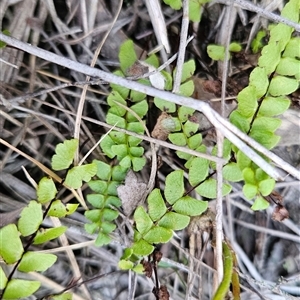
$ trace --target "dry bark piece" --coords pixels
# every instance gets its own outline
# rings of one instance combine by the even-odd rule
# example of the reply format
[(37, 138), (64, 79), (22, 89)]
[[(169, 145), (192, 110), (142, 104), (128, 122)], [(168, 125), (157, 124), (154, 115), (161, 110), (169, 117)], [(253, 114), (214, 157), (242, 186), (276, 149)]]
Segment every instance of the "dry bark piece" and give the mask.
[(151, 262), (144, 260), (143, 259), (142, 264), (144, 268), (144, 272), (146, 277), (151, 278), (152, 276), (153, 269), (152, 266)]
[(130, 169), (127, 174), (125, 180), (125, 184), (118, 187), (117, 190), (118, 195), (121, 200), (124, 213), (126, 216), (130, 216), (139, 204), (142, 198), (142, 197), (146, 191), (147, 186), (144, 182), (139, 182), (137, 177), (135, 173)]
[(153, 260), (155, 263), (159, 263), (163, 255), (162, 252), (161, 252), (157, 250), (156, 249), (153, 253)]
[(155, 296), (157, 300), (168, 300), (170, 299), (170, 295), (168, 291), (166, 286), (162, 285), (158, 290), (155, 286), (152, 291), (152, 292)]
[(152, 137), (161, 140), (167, 140), (168, 136), (168, 134), (174, 130), (176, 125), (175, 126), (175, 122), (170, 115), (165, 112), (162, 112), (160, 116), (158, 118), (154, 128), (151, 134)]
[(273, 220), (281, 222), (286, 219), (289, 218), (289, 213), (286, 208), (280, 205), (276, 205), (274, 208), (273, 212), (272, 217)]

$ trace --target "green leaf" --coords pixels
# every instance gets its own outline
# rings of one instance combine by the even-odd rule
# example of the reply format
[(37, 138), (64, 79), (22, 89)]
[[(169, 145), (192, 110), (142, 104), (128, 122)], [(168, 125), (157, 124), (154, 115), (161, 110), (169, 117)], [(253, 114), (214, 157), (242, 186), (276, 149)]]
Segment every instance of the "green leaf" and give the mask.
[(243, 180), (243, 175), (238, 165), (237, 164), (232, 162), (224, 166), (222, 172), (223, 170), (223, 178), (226, 180), (233, 182), (238, 182), (242, 180)]
[(178, 116), (179, 120), (183, 123), (187, 121), (189, 117), (190, 117), (194, 114), (195, 110), (195, 109), (188, 107), (184, 106), (180, 106), (178, 109)]
[(153, 54), (151, 55), (148, 57), (146, 57), (148, 58), (144, 61), (148, 64), (152, 66), (157, 69), (159, 67), (160, 63), (159, 59), (158, 58), (155, 54)]
[[(117, 104), (120, 103), (127, 107), (127, 103), (126, 102), (120, 94), (116, 91), (112, 91), (107, 98), (107, 103), (112, 107), (114, 107), (114, 111), (113, 109), (114, 114), (118, 115), (119, 116), (124, 116), (127, 111)], [(111, 109), (110, 112), (112, 112)]]
[(52, 254), (40, 253), (31, 251), (27, 251), (23, 256), (19, 266), (18, 265), (18, 270), (26, 273), (35, 271), (39, 272), (43, 272), (47, 270), (49, 268), (56, 262), (57, 258), (57, 256)]
[[(138, 102), (131, 106), (130, 109), (134, 111), (140, 118), (144, 117), (148, 111), (148, 102), (145, 100)], [(134, 116), (129, 112), (127, 114), (127, 120), (128, 122), (132, 122), (137, 121), (136, 117)]]
[[(196, 192), (200, 195), (207, 198), (212, 199), (216, 198), (217, 194), (217, 181), (214, 179), (208, 179), (196, 188)], [(231, 189), (231, 186), (227, 184), (223, 184), (222, 191), (222, 195), (224, 196), (230, 193)]]
[(187, 227), (190, 221), (190, 217), (185, 215), (172, 212), (169, 212), (163, 216), (161, 220), (159, 220), (158, 225), (165, 228), (173, 230), (181, 230)]
[(169, 204), (174, 204), (177, 200), (183, 196), (184, 192), (184, 185), (183, 176), (184, 172), (182, 170), (178, 170), (170, 173), (166, 178), (165, 185), (165, 189), (164, 193), (165, 197)]
[(188, 139), (188, 143), (187, 141), (188, 146), (190, 149), (194, 149), (198, 148), (201, 144), (202, 140), (202, 135), (199, 133), (194, 135), (189, 138)]
[(140, 263), (135, 266), (134, 267), (132, 270), (136, 273), (141, 275), (144, 274), (144, 266)]
[(118, 267), (122, 270), (130, 270), (134, 267), (134, 263), (130, 261), (126, 260), (120, 260), (118, 263)]
[(187, 120), (183, 126), (183, 130), (184, 134), (188, 137), (190, 137), (196, 133), (198, 131), (199, 125), (198, 123), (192, 122), (188, 120), (188, 122)]
[(285, 57), (298, 58), (299, 60), (300, 56), (300, 38), (298, 37), (293, 37), (295, 38), (291, 38), (286, 47), (282, 56)]
[[(110, 85), (113, 90), (118, 92), (122, 97), (123, 99), (127, 99), (129, 95), (130, 90), (129, 89), (116, 84), (111, 83)], [(123, 72), (120, 70), (116, 70), (113, 74), (120, 77), (124, 77), (125, 76)]]
[(8, 284), (3, 295), (4, 300), (5, 299), (15, 299), (28, 297), (38, 290), (41, 284), (39, 281), (33, 281), (18, 279), (11, 279), (8, 283)]
[(51, 300), (72, 300), (73, 298), (72, 293), (67, 292), (69, 293), (65, 293), (55, 296), (51, 296)]
[(133, 253), (133, 249), (131, 248), (125, 248), (123, 252), (123, 256), (122, 254), (121, 260), (127, 260), (131, 257)]
[(112, 113), (109, 111), (106, 116), (106, 122), (111, 125), (116, 125), (118, 127), (125, 129), (126, 127), (126, 120), (124, 118)]
[[(283, 51), (291, 37), (291, 34), (293, 30), (292, 28), (284, 24), (279, 24), (275, 26), (270, 30), (270, 35), (269, 44), (271, 43), (276, 45), (281, 53), (282, 50)], [(297, 12), (298, 14), (299, 16), (299, 12)]]
[(288, 95), (292, 93), (298, 89), (299, 87), (299, 85), (298, 80), (291, 78), (289, 78), (284, 76), (276, 75), (272, 80), (270, 84), (269, 91), (269, 93), (273, 96), (277, 96)]
[(275, 186), (275, 180), (271, 178), (269, 179), (264, 180), (260, 182), (259, 181), (258, 189), (262, 196), (268, 196), (274, 190)]
[(61, 200), (57, 200), (53, 201), (47, 215), (50, 216), (61, 218), (71, 214), (74, 213), (79, 205), (80, 204), (70, 204), (64, 205)]
[(104, 207), (106, 198), (104, 195), (100, 194), (88, 194), (87, 197), (87, 201), (95, 208), (100, 209)]
[[(126, 129), (130, 131), (132, 131), (139, 134), (143, 134), (144, 133), (144, 129), (143, 125), (139, 122), (132, 122), (128, 124)], [(133, 146), (135, 145), (131, 145), (129, 146)]]
[(106, 193), (108, 185), (108, 183), (107, 181), (97, 180), (91, 180), (88, 184), (89, 186), (95, 193), (102, 194)]
[(115, 157), (115, 155), (113, 151), (111, 149), (112, 146), (116, 144), (115, 143), (111, 137), (107, 135), (106, 135), (102, 141), (101, 140), (100, 145), (104, 153), (111, 159)]
[[(130, 100), (133, 102), (138, 102), (144, 100), (146, 98), (146, 94), (137, 91), (131, 90), (130, 93)], [(140, 79), (136, 82), (138, 82), (144, 85), (148, 85), (149, 86), (150, 84), (148, 79)]]
[(259, 168), (257, 169), (256, 169), (255, 173), (255, 177), (259, 183), (259, 181), (262, 181), (266, 179), (270, 179), (269, 178), (268, 174), (263, 171), (263, 170)]
[[(0, 41), (0, 49), (6, 47), (6, 43), (2, 41)], [(2, 31), (3, 34), (10, 36), (10, 32), (9, 31), (5, 29), (5, 30)]]
[(175, 145), (181, 146), (185, 146), (187, 142), (186, 138), (184, 133), (180, 132), (178, 133), (171, 133), (168, 135), (168, 139)]
[(120, 64), (121, 70), (125, 73), (129, 67), (133, 65), (137, 60), (138, 59), (136, 53), (134, 49), (134, 44), (132, 40), (126, 40), (121, 46), (120, 48), (119, 55)]
[(252, 130), (259, 130), (263, 129), (267, 131), (274, 132), (279, 128), (282, 122), (281, 120), (277, 118), (265, 117), (256, 117), (254, 121), (252, 126)]
[(0, 290), (3, 290), (5, 287), (7, 283), (7, 278), (1, 266), (0, 267)]
[(114, 143), (119, 144), (126, 144), (127, 140), (127, 135), (125, 133), (114, 131), (112, 131), (109, 135), (114, 142)]
[(139, 157), (143, 155), (144, 153), (144, 148), (142, 147), (131, 147), (129, 150), (130, 154), (135, 157)]
[(125, 157), (121, 159), (120, 164), (122, 167), (127, 168), (127, 169), (131, 167), (131, 157), (128, 155), (126, 156)]
[(128, 151), (129, 150), (127, 145), (125, 144), (121, 144), (119, 145), (113, 145), (111, 148), (111, 149), (115, 155), (116, 155), (118, 160), (122, 160), (126, 155), (127, 157)]
[(190, 216), (196, 216), (200, 215), (204, 212), (205, 212), (208, 206), (208, 202), (206, 201), (198, 200), (193, 198), (189, 196), (185, 196), (177, 201), (173, 206), (173, 209), (178, 213)]
[[(195, 70), (195, 61), (193, 59), (184, 63), (182, 69), (182, 74), (181, 83), (185, 82), (188, 79), (194, 74)], [(177, 68), (175, 68), (173, 72), (173, 77), (176, 73)]]
[(88, 182), (97, 172), (97, 166), (95, 163), (93, 163), (88, 164), (74, 167), (68, 171), (65, 181), (65, 184), (75, 189), (79, 188), (83, 185), (82, 181)]
[(114, 166), (112, 169), (112, 176), (111, 176), (114, 181), (119, 181), (119, 182), (124, 180), (128, 171), (128, 170), (123, 168), (120, 166)]
[(299, 12), (300, 8), (299, 1), (295, 0), (291, 0), (285, 5), (281, 12), (281, 16), (289, 19), (290, 20), (295, 22), (298, 23), (299, 19)]
[(10, 224), (0, 229), (0, 255), (7, 264), (12, 264), (18, 261), (21, 257), (23, 253), (23, 246), (19, 236), (20, 235), (15, 224)]
[(142, 157), (133, 157), (132, 160), (132, 167), (134, 172), (138, 172), (138, 171), (142, 170), (146, 163), (146, 158)]
[(265, 68), (259, 67), (257, 67), (251, 72), (249, 80), (249, 85), (254, 87), (256, 92), (256, 97), (259, 98), (266, 94), (269, 85), (269, 81)]
[(193, 22), (200, 22), (201, 18), (202, 10), (201, 5), (210, 1), (211, 0), (190, 0), (189, 3), (189, 20)]
[(281, 59), (277, 67), (276, 72), (277, 74), (287, 76), (295, 76), (299, 81), (300, 77), (300, 62), (298, 59), (289, 57), (285, 57)]
[(264, 98), (259, 110), (259, 114), (264, 116), (268, 116), (270, 117), (282, 114), (283, 113), (289, 108), (290, 104), (290, 100), (286, 97), (267, 97), (265, 98)]
[(238, 150), (236, 157), (238, 166), (239, 166), (240, 170), (242, 170), (251, 165), (251, 161), (249, 157), (245, 155), (242, 151)]
[(246, 198), (250, 200), (254, 198), (257, 194), (258, 193), (258, 189), (256, 185), (250, 184), (249, 185), (248, 183), (243, 186), (243, 192)]
[(154, 103), (158, 109), (159, 108), (161, 111), (165, 111), (169, 113), (172, 113), (176, 111), (176, 104), (172, 102), (167, 101), (156, 97), (154, 99)]
[(67, 227), (65, 226), (59, 226), (59, 227), (47, 229), (40, 229), (37, 233), (36, 237), (34, 239), (34, 243), (32, 244), (41, 244), (56, 238), (62, 235), (67, 229)]
[(182, 0), (163, 0), (165, 3), (175, 10), (179, 10), (182, 6)]
[(213, 60), (219, 61), (217, 60), (219, 60), (223, 61), (225, 58), (225, 48), (224, 46), (216, 45), (208, 45), (207, 48), (207, 53), (209, 57)]
[(193, 80), (190, 80), (180, 85), (179, 90), (179, 95), (186, 96), (184, 97), (188, 97), (192, 96), (192, 95), (194, 91), (194, 84)]
[(256, 198), (254, 203), (251, 207), (251, 209), (255, 211), (260, 210), (264, 210), (268, 208), (270, 204), (269, 202), (262, 197), (260, 197), (260, 196)]
[(115, 220), (118, 216), (119, 215), (118, 211), (114, 210), (110, 208), (105, 208), (101, 211), (101, 215), (103, 219), (103, 220), (110, 221), (108, 222)]
[(154, 246), (149, 244), (148, 242), (142, 239), (138, 241), (133, 243), (132, 247), (133, 251), (134, 254), (140, 256), (147, 256), (151, 254), (154, 250)]
[(262, 48), (264, 44), (263, 43), (263, 39), (266, 35), (266, 31), (262, 30), (259, 30), (255, 38), (252, 42), (251, 44), (251, 48), (254, 54), (255, 54)]
[(44, 204), (50, 201), (56, 197), (57, 191), (56, 187), (52, 178), (43, 177), (40, 181), (37, 188), (37, 198), (40, 203)]
[(153, 222), (158, 220), (166, 213), (167, 209), (167, 208), (164, 201), (160, 191), (158, 188), (152, 190), (147, 199), (148, 205), (148, 209), (149, 215)]
[(256, 93), (257, 93), (256, 89), (252, 86), (248, 86), (245, 88), (239, 93), (237, 98), (238, 102), (238, 109), (237, 111), (243, 116), (247, 118), (253, 116), (258, 106), (257, 101)]
[(106, 245), (110, 243), (111, 242), (111, 238), (108, 235), (108, 234), (101, 232), (99, 232), (95, 241), (95, 246), (99, 247), (103, 247), (101, 246)]
[(70, 139), (72, 140), (67, 140), (62, 143), (60, 143), (56, 146), (55, 151), (56, 154), (53, 156), (51, 161), (52, 169), (57, 171), (69, 168), (74, 158), (74, 156), (80, 142), (76, 139)]
[(248, 167), (244, 169), (243, 168), (243, 172), (242, 170), (243, 177), (246, 183), (250, 183), (251, 184), (256, 185), (256, 180), (254, 172), (251, 168)]
[(280, 137), (274, 134), (273, 132), (267, 131), (261, 129), (251, 130), (250, 136), (266, 148), (269, 149), (271, 149), (279, 143)]
[(241, 44), (236, 42), (231, 42), (233, 43), (230, 43), (229, 47), (229, 51), (232, 52), (239, 52), (243, 49), (242, 48)]
[(231, 113), (230, 118), (230, 122), (238, 128), (243, 132), (246, 133), (248, 132), (250, 128), (250, 124), (249, 119), (236, 110), (235, 110)]
[(32, 234), (37, 231), (43, 220), (43, 213), (41, 204), (37, 203), (37, 202), (33, 200), (31, 201), (30, 201), (27, 207), (26, 207), (22, 210), (20, 219), (18, 221), (18, 228), (22, 236), (28, 236)]
[(206, 159), (198, 157), (195, 157), (191, 162), (191, 164), (189, 168), (189, 180), (190, 184), (194, 187), (195, 186), (205, 179), (208, 175), (209, 169), (209, 161)]
[(259, 67), (265, 68), (267, 74), (270, 74), (275, 71), (276, 68), (280, 60), (281, 55), (281, 51), (277, 44), (277, 42), (273, 42), (271, 43), (269, 42), (262, 50), (260, 58), (259, 57), (258, 63)]
[(172, 237), (173, 235), (173, 231), (169, 229), (163, 228), (165, 227), (156, 226), (152, 228), (144, 235), (144, 240), (151, 244), (155, 244), (164, 243), (168, 242)]
[(134, 214), (134, 218), (136, 225), (137, 230), (142, 234), (144, 234), (148, 232), (153, 225), (153, 223), (151, 219), (142, 206), (140, 206), (135, 210)]
[(101, 228), (102, 232), (107, 234), (112, 232), (116, 229), (116, 225), (114, 223), (106, 222), (102, 222), (101, 224)]

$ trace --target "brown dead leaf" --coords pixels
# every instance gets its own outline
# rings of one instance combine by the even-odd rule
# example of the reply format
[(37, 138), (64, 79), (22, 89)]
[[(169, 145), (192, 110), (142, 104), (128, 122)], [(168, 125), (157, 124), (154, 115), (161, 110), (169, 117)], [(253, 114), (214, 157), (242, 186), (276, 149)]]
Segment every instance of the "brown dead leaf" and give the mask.
[(127, 174), (125, 180), (125, 185), (121, 185), (117, 188), (117, 192), (119, 197), (121, 200), (124, 213), (126, 216), (130, 216), (135, 209), (139, 204), (144, 193), (145, 193), (147, 186), (144, 182), (139, 182), (137, 177), (135, 173), (130, 169)]

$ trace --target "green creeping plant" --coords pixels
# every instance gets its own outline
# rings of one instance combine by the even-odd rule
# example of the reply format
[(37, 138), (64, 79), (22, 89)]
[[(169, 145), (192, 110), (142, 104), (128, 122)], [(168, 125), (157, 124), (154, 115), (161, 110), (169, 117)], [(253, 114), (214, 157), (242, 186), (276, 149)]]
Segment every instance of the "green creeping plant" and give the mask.
[[(238, 107), (230, 116), (230, 121), (241, 130), (257, 141), (268, 149), (272, 149), (278, 144), (280, 137), (275, 132), (281, 124), (281, 120), (276, 117), (288, 109), (290, 101), (287, 96), (295, 91), (299, 88), (300, 70), (299, 52), (300, 41), (299, 37), (294, 37), (292, 28), (283, 24), (276, 24), (270, 31), (270, 37), (267, 45), (262, 49), (260, 57), (258, 61), (258, 66), (251, 72), (249, 80), (249, 85), (238, 94)], [(256, 210), (266, 209), (270, 203), (265, 199), (273, 190), (275, 186), (275, 181), (266, 174), (238, 149), (231, 147), (235, 154), (236, 164), (240, 169), (244, 181), (243, 192), (247, 199), (256, 199), (251, 209)], [(290, 0), (283, 9), (281, 14), (282, 16), (295, 22), (299, 22), (300, 4), (298, 0)]]
[[(41, 282), (24, 279), (14, 278), (14, 274), (16, 270), (23, 273), (36, 272), (43, 272), (50, 268), (57, 261), (57, 256), (52, 254), (35, 252), (28, 250), (31, 245), (36, 245), (43, 244), (60, 236), (68, 229), (64, 226), (45, 229), (41, 227), (43, 221), (47, 216), (62, 218), (74, 213), (78, 209), (78, 204), (65, 204), (60, 200), (56, 198), (58, 191), (52, 178), (47, 177), (43, 177), (38, 184), (36, 189), (37, 195), (37, 200), (31, 200), (21, 213), (17, 224), (8, 224), (0, 229), (0, 255), (3, 260), (3, 264), (8, 266), (14, 265), (11, 271), (8, 275), (0, 265), (0, 287), (1, 291), (0, 296), (1, 299), (16, 299), (29, 297), (37, 291), (41, 286)], [(64, 182), (71, 190), (82, 186), (82, 181), (90, 181), (92, 176), (96, 174), (96, 164), (94, 163), (74, 167), (70, 167), (73, 161), (75, 152), (78, 147), (78, 139), (68, 140), (56, 146), (56, 153), (52, 158), (52, 170), (66, 170), (66, 177)], [(27, 244), (23, 246), (23, 239), (27, 238)], [(68, 299), (66, 298), (55, 298), (58, 299)]]

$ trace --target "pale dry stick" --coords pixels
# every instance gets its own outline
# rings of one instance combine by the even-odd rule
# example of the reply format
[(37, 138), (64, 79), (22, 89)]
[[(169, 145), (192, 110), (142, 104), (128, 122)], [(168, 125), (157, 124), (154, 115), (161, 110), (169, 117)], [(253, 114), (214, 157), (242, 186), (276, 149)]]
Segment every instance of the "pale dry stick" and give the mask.
[[(218, 162), (216, 166), (217, 176), (217, 188), (216, 211), (216, 216), (215, 220), (216, 226), (216, 236), (215, 259), (217, 274), (217, 280), (214, 280), (214, 283), (218, 283), (214, 286), (213, 293), (215, 293), (218, 287), (221, 283), (223, 279), (224, 274), (223, 269), (223, 238), (224, 240), (223, 231), (223, 197), (222, 193), (223, 187), (223, 163)], [(222, 80), (221, 103), (221, 116), (224, 117), (225, 111), (225, 101), (227, 81), (228, 72), (229, 52), (229, 45), (231, 37), (232, 30), (229, 26), (230, 22), (226, 22), (225, 26), (227, 30), (227, 35), (225, 39), (225, 55), (222, 72)], [(223, 157), (223, 153), (224, 137), (222, 133), (217, 129), (217, 141), (218, 157)], [(236, 14), (236, 10), (232, 11), (233, 7), (232, 3), (227, 9), (226, 7), (227, 12), (225, 15), (227, 21), (231, 19), (232, 13)]]
[[(277, 166), (296, 178), (296, 179), (300, 180), (300, 171), (295, 168), (286, 162), (278, 156), (272, 152), (263, 147), (263, 146), (253, 139), (249, 137), (249, 136), (242, 132), (236, 127), (232, 124), (223, 118), (218, 114), (214, 111), (210, 111), (216, 120), (225, 127), (237, 137), (244, 141), (249, 145), (262, 154), (274, 162)], [(284, 179), (277, 171), (278, 177), (273, 177), (270, 173), (266, 172), (262, 165), (256, 164), (263, 170), (276, 180), (280, 180), (283, 181)], [(238, 145), (233, 142), (240, 150), (246, 154), (249, 158), (255, 162), (252, 156), (249, 152), (243, 150), (243, 148), (239, 148)], [(210, 120), (212, 123), (214, 121)]]
[[(27, 274), (37, 280), (43, 283), (43, 285), (47, 286), (54, 292), (59, 292), (66, 289), (66, 288), (57, 283), (53, 281), (47, 277), (39, 273), (35, 272), (31, 272)], [(72, 299), (75, 300), (86, 300), (86, 298), (82, 298), (81, 296), (74, 292), (72, 292)]]
[(44, 253), (57, 253), (66, 251), (66, 249), (76, 250), (85, 248), (91, 246), (95, 245), (95, 240), (89, 240), (91, 241), (87, 241), (70, 245), (64, 246), (59, 247), (45, 250), (39, 250), (35, 252)]
[[(282, 23), (289, 26), (293, 28), (297, 31), (300, 32), (300, 24), (298, 24), (290, 20), (268, 11), (254, 4), (249, 1), (243, 0), (233, 0), (235, 5), (239, 6), (250, 11), (251, 11), (255, 12), (261, 16), (262, 16), (277, 23)], [(216, 0), (213, 2), (229, 5), (231, 4), (232, 0)]]
[[(185, 147), (179, 146), (163, 141), (156, 139), (143, 135), (138, 134), (134, 132), (126, 130), (126, 129), (115, 127), (114, 130), (125, 133), (129, 135), (133, 136), (158, 145), (178, 151), (181, 151), (185, 153), (190, 154), (197, 157), (201, 157), (207, 159), (211, 161), (217, 162), (221, 159), (220, 158), (207, 154), (196, 151)], [(105, 127), (110, 129), (114, 127), (113, 126), (103, 122), (87, 117), (82, 117), (82, 119), (97, 125)], [(75, 113), (72, 112), (49, 103), (44, 104), (48, 106), (64, 112), (71, 115), (75, 116)], [(25, 110), (33, 114), (35, 113), (34, 111), (27, 109)], [(221, 161), (225, 162), (222, 158)], [(36, 99), (35, 99), (37, 101), (41, 101)], [(15, 107), (18, 108), (18, 106)]]
[(270, 235), (276, 237), (283, 239), (289, 240), (298, 243), (300, 243), (300, 236), (299, 238), (300, 233), (298, 229), (298, 235), (296, 234), (292, 234), (284, 232), (263, 227), (253, 224), (249, 223), (236, 219), (234, 219), (234, 222), (245, 227), (256, 231), (265, 233)]
[(170, 47), (168, 39), (168, 35), (167, 33), (166, 26), (164, 18), (159, 1), (157, 0), (146, 0), (145, 2), (148, 10), (152, 25), (154, 29), (155, 35), (157, 39), (159, 45), (163, 45), (167, 53), (170, 53)]
[[(5, 106), (9, 109), (11, 109), (10, 105), (14, 105), (19, 104), (24, 102), (28, 99), (44, 95), (67, 87), (78, 86), (83, 86), (87, 84), (90, 85), (96, 85), (103, 84), (106, 82), (99, 80), (88, 81), (71, 82), (69, 81), (58, 86), (53, 87), (36, 92), (31, 93), (13, 98), (8, 101), (4, 99), (2, 95), (0, 95), (0, 104), (4, 105)], [(95, 92), (97, 91), (95, 90), (91, 90), (91, 91)]]
[(255, 149), (260, 152), (264, 151), (264, 155), (280, 165), (282, 169), (283, 169), (298, 179), (300, 179), (300, 172), (293, 167), (284, 162), (284, 161), (243, 133), (227, 121), (219, 116), (208, 104), (202, 101), (187, 97), (180, 96), (172, 93), (160, 90), (132, 81), (126, 79), (88, 66), (57, 55), (42, 49), (30, 45), (0, 33), (0, 39), (8, 44), (24, 51), (35, 55), (41, 58), (54, 63), (85, 74), (93, 77), (100, 78), (105, 81), (126, 87), (130, 89), (144, 93), (154, 97), (161, 98), (179, 105), (190, 107), (203, 113), (216, 128), (221, 131), (223, 135), (243, 152), (256, 164), (270, 176), (277, 180), (282, 180), (282, 177), (277, 170), (268, 163), (259, 155), (242, 141), (242, 139), (247, 141), (248, 144), (255, 145)]
[(189, 0), (183, 0), (182, 4), (183, 6), (183, 13), (181, 26), (180, 39), (176, 69), (172, 93), (178, 93), (179, 91), (182, 75), (182, 71), (185, 58), (185, 53), (187, 42), (186, 42), (188, 34), (189, 20)]
[[(65, 251), (71, 265), (72, 270), (74, 273), (76, 279), (82, 278), (81, 270), (80, 269), (78, 264), (74, 253), (72, 249), (68, 248), (66, 248)], [(69, 243), (66, 234), (64, 234), (58, 237), (63, 247), (64, 246), (69, 246)], [(88, 299), (92, 299), (90, 294), (85, 284), (82, 284), (80, 287), (83, 291), (85, 295)], [(60, 222), (59, 218), (55, 217), (50, 217), (51, 220), (53, 224), (56, 228), (61, 226), (61, 222)]]

